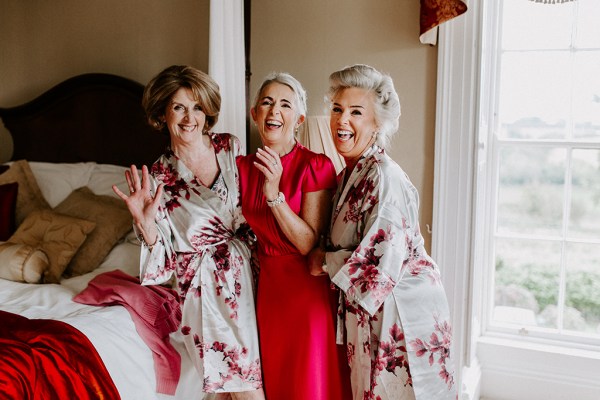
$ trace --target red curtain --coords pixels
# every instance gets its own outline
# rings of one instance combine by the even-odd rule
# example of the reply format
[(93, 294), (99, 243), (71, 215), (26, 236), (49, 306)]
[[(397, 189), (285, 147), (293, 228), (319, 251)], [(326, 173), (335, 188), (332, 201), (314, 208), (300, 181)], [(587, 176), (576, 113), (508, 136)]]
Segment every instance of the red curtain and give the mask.
[(437, 27), (441, 24), (466, 12), (467, 8), (465, 1), (459, 0), (420, 0), (420, 39), (422, 43), (432, 44), (436, 44), (437, 40)]

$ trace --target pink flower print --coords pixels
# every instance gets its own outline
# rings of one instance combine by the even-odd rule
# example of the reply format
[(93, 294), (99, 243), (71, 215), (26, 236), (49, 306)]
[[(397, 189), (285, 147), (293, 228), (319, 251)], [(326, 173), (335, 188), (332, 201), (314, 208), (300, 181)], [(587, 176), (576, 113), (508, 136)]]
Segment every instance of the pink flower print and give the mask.
[[(357, 183), (349, 192), (346, 199), (346, 203), (348, 204), (348, 210), (344, 217), (344, 222), (355, 222), (359, 221), (364, 209), (368, 207), (371, 207), (378, 202), (378, 197), (370, 194), (375, 190), (374, 182), (368, 178), (364, 178)], [(361, 206), (364, 202), (366, 205)]]
[[(160, 163), (154, 163), (150, 171), (157, 181), (164, 184), (164, 192), (168, 199), (165, 204), (165, 208), (167, 212), (170, 212), (176, 208), (181, 206), (179, 199), (181, 196), (181, 192), (183, 192), (184, 197), (189, 200), (190, 196), (188, 184), (184, 180), (180, 178), (178, 172), (172, 164), (168, 164), (164, 165)], [(166, 153), (166, 157), (170, 157), (174, 154), (170, 151)]]
[(354, 253), (350, 258), (345, 261), (348, 266), (348, 272), (350, 276), (354, 275), (363, 269), (364, 261), (362, 257), (362, 249), (360, 245), (358, 245)]
[(382, 230), (384, 229), (379, 229), (375, 234), (371, 236), (370, 241), (370, 247), (374, 247), (379, 244), (384, 242), (388, 242), (392, 240), (394, 236), (394, 235), (391, 230), (391, 226), (389, 224), (386, 231)]
[(451, 388), (453, 383), (453, 378), (452, 374), (448, 371), (447, 370), (445, 365), (441, 365), (441, 368), (439, 374), (438, 374), (442, 380), (448, 383), (448, 388)]
[(237, 320), (238, 316), (237, 311), (239, 307), (238, 303), (235, 298), (230, 297), (225, 299), (225, 303), (230, 307), (232, 311), (229, 315), (231, 319), (236, 320)]
[(410, 345), (416, 353), (416, 357), (421, 357), (428, 352), (427, 345), (421, 339), (417, 338), (417, 339), (413, 340)]
[(434, 366), (436, 353), (438, 357), (437, 365), (440, 365), (440, 371), (439, 375), (450, 388), (453, 386), (454, 382), (453, 375), (446, 370), (446, 362), (450, 355), (451, 333), (451, 327), (448, 321), (438, 321), (438, 317), (434, 316), (435, 322), (434, 327), (435, 331), (431, 333), (428, 342), (418, 338), (409, 343), (417, 357), (422, 357), (429, 353), (428, 359), (430, 366)]
[(239, 227), (235, 233), (238, 238), (244, 242), (250, 247), (252, 247), (256, 241), (256, 237), (254, 233), (251, 229), (247, 222), (243, 222)]
[[(434, 270), (434, 265), (423, 253), (423, 249), (420, 247), (414, 247), (414, 238), (408, 233), (405, 238), (405, 242), (407, 254), (407, 258), (403, 261), (403, 268), (407, 268), (409, 273), (414, 276), (421, 274), (425, 270)], [(404, 229), (407, 229), (406, 224), (406, 220), (403, 218)], [(410, 232), (409, 228), (407, 232)]]
[(381, 302), (388, 295), (395, 285), (394, 281), (385, 275), (378, 269), (383, 252), (377, 250), (383, 245), (392, 240), (394, 235), (391, 232), (391, 227), (388, 226), (387, 231), (380, 229), (370, 238), (368, 247), (362, 248), (359, 246), (355, 252), (347, 261), (349, 265), (348, 273), (352, 276), (351, 283), (362, 293), (370, 293), (376, 301)]
[(396, 369), (398, 368), (406, 370), (406, 374), (408, 378), (406, 385), (412, 385), (412, 381), (410, 378), (410, 371), (408, 361), (405, 356), (406, 355), (405, 338), (404, 334), (398, 324), (394, 324), (389, 330), (389, 341), (384, 340), (380, 341), (378, 353), (375, 360), (375, 373), (376, 375), (385, 369), (386, 371), (397, 375)]
[(386, 286), (390, 286), (381, 279), (381, 274), (375, 265), (366, 265), (360, 278), (353, 278), (353, 284), (357, 283), (359, 288), (362, 293), (369, 292), (377, 292), (381, 290), (385, 290)]
[(248, 350), (245, 348), (240, 348), (236, 346), (230, 347), (225, 343), (214, 341), (212, 345), (206, 344), (206, 351), (209, 351), (222, 354), (221, 358), (224, 364), (223, 369), (219, 374), (219, 380), (213, 382), (207, 377), (204, 381), (204, 391), (210, 392), (224, 387), (225, 383), (231, 381), (237, 376), (246, 382), (252, 382), (253, 386), (257, 388), (262, 387), (260, 364), (259, 360), (247, 360)]
[(194, 344), (195, 346), (198, 350), (199, 356), (201, 359), (204, 358), (205, 350), (205, 346), (198, 335), (199, 334), (194, 334)]
[(190, 290), (191, 289), (196, 289), (193, 293), (194, 296), (199, 296), (201, 295), (199, 287), (193, 288), (192, 284), (196, 271), (193, 265), (194, 255), (193, 253), (180, 253), (179, 258), (179, 262), (177, 265), (178, 268), (177, 273), (177, 277), (179, 294), (181, 297), (181, 304), (183, 304), (185, 298)]
[(204, 247), (218, 243), (233, 237), (233, 231), (227, 228), (225, 223), (218, 217), (214, 217), (209, 220), (209, 225), (202, 228), (200, 233), (193, 236), (190, 240), (197, 251), (201, 251)]
[(228, 152), (231, 151), (231, 147), (230, 143), (231, 143), (229, 134), (214, 134), (210, 136), (215, 150), (215, 153), (219, 153), (220, 151), (224, 151)]
[(346, 347), (347, 347), (347, 357), (349, 364), (352, 364), (355, 354), (355, 345), (352, 343), (348, 343)]

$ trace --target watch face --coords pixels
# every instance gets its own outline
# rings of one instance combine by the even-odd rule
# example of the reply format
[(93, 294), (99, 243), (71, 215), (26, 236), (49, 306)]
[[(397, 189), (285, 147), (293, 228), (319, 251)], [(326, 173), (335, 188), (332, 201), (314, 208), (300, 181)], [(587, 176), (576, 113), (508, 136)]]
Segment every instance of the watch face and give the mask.
[(276, 206), (284, 202), (285, 201), (285, 197), (283, 193), (281, 192), (279, 192), (277, 198), (273, 200), (267, 200), (267, 205), (270, 207)]

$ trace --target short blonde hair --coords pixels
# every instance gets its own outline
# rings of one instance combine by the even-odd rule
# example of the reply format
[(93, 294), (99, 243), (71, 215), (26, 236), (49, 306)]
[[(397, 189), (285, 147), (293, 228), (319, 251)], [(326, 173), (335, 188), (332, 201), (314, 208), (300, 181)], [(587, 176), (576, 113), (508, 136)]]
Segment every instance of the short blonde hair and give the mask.
[(356, 64), (345, 68), (331, 74), (329, 78), (330, 87), (326, 97), (329, 102), (332, 102), (335, 96), (342, 90), (348, 88), (360, 88), (374, 93), (374, 104), (375, 118), (379, 129), (377, 137), (377, 144), (384, 149), (388, 146), (392, 138), (397, 132), (399, 125), (399, 119), (401, 112), (399, 97), (394, 87), (392, 78), (388, 75), (382, 73), (370, 66), (362, 64)]
[(218, 84), (207, 74), (195, 68), (184, 65), (174, 65), (165, 69), (153, 78), (145, 87), (142, 100), (142, 105), (146, 113), (147, 119), (150, 125), (156, 129), (161, 131), (165, 129), (164, 116), (174, 94), (182, 87), (190, 89), (206, 117), (205, 125), (202, 131), (208, 131), (217, 123), (221, 102), (221, 98)]

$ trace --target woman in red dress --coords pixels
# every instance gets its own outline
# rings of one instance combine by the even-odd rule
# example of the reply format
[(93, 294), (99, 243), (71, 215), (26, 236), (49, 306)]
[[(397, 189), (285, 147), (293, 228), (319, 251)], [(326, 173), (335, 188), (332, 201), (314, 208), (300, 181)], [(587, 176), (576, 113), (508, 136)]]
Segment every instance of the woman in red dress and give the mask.
[(329, 220), (332, 192), (337, 186), (334, 166), (328, 156), (314, 153), (297, 142), (294, 133), (306, 116), (306, 99), (304, 90), (296, 79), (286, 73), (276, 73), (267, 77), (259, 90), (251, 111), (253, 119), (257, 125), (263, 146), (256, 153), (238, 159), (243, 214), (258, 238), (257, 256), (260, 266), (256, 304), (265, 394), (268, 400), (331, 400), (351, 398), (349, 374), (341, 346), (336, 345), (335, 328), (336, 293), (332, 290), (328, 277), (312, 277), (308, 270), (306, 255), (316, 246)]

